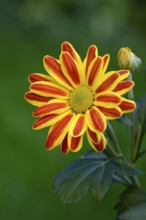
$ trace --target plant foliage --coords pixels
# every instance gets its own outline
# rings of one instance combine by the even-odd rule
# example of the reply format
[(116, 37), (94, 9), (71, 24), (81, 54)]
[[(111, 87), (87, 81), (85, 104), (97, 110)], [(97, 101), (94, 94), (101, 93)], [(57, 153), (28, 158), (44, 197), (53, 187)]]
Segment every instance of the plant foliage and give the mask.
[(109, 188), (112, 182), (116, 180), (119, 180), (119, 178), (115, 178), (115, 174), (116, 175), (123, 177), (125, 175), (140, 175), (141, 173), (140, 171), (136, 169), (131, 167), (125, 163), (125, 165), (119, 158), (115, 159), (107, 156), (103, 153), (99, 153), (97, 154), (90, 154), (82, 157), (74, 161), (65, 168), (56, 178), (53, 185), (55, 192), (61, 194), (61, 199), (63, 203), (70, 203), (79, 201), (87, 192), (89, 188), (90, 188), (95, 197), (99, 200), (101, 200), (104, 195)]

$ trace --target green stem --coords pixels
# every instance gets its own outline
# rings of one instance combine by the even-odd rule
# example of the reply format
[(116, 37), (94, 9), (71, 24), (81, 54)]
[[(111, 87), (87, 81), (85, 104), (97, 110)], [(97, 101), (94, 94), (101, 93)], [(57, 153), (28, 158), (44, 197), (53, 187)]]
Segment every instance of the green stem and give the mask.
[(137, 147), (135, 146), (134, 137), (134, 120), (133, 113), (131, 113), (130, 117), (132, 124), (130, 127), (130, 142), (131, 140), (130, 147), (131, 145), (130, 149), (131, 151), (130, 156), (130, 161), (132, 165), (134, 164), (136, 155), (137, 153)]
[[(129, 115), (129, 117), (131, 121), (132, 125), (131, 123), (130, 130), (130, 162), (133, 166), (135, 159), (135, 152), (136, 154), (135, 150), (134, 135), (134, 114), (132, 111)], [(134, 95), (133, 90), (132, 88), (128, 93), (128, 95), (129, 99), (133, 100), (134, 99)], [(131, 72), (128, 78), (128, 80), (132, 81), (132, 74)]]
[(108, 130), (109, 134), (113, 143), (114, 147), (115, 150), (118, 155), (119, 156), (123, 156), (123, 154), (122, 154), (120, 146), (116, 135), (113, 128), (110, 123), (109, 121), (107, 122)]
[[(129, 90), (128, 94), (129, 98), (133, 100), (134, 98), (134, 93), (132, 88), (131, 90)], [(131, 72), (128, 78), (128, 80), (132, 81), (132, 74)]]
[[(136, 144), (134, 140), (135, 129), (134, 125), (135, 121), (134, 116), (134, 112), (131, 112), (129, 116), (132, 124), (131, 123), (130, 130), (130, 164), (133, 165), (134, 165), (136, 159), (138, 147), (138, 141)], [(132, 180), (133, 185), (135, 185), (139, 187), (141, 187), (141, 185), (140, 184), (137, 176), (133, 176), (131, 177), (130, 178), (131, 182)], [(131, 89), (128, 93), (129, 99), (134, 100), (134, 96), (133, 89)], [(132, 81), (132, 74), (131, 72), (128, 78), (128, 80)]]
[(104, 151), (105, 154), (113, 158), (116, 158), (120, 156), (114, 151), (114, 150), (111, 146), (109, 142), (107, 145), (108, 146)]
[(140, 188), (142, 188), (142, 187), (139, 181), (137, 176), (132, 176), (130, 177), (129, 177), (134, 186), (136, 186)]
[[(109, 142), (107, 145), (108, 146), (105, 150), (104, 153), (110, 157), (120, 160), (121, 160), (125, 161), (126, 159), (122, 156), (124, 155), (121, 155), (117, 154), (113, 148), (111, 146)], [(126, 176), (125, 177), (124, 175), (119, 177), (122, 181), (123, 179), (123, 183), (121, 180), (121, 184), (122, 183), (125, 185), (132, 185), (132, 181), (131, 181), (130, 177)]]
[(142, 150), (144, 151), (139, 152), (139, 154), (137, 154), (136, 160), (145, 154), (146, 154), (146, 150)]
[(136, 162), (139, 156), (139, 152), (141, 144), (141, 139), (140, 141), (141, 134), (141, 130), (142, 126), (139, 126), (138, 129), (137, 140), (136, 138), (135, 146), (133, 154), (134, 160), (134, 164)]

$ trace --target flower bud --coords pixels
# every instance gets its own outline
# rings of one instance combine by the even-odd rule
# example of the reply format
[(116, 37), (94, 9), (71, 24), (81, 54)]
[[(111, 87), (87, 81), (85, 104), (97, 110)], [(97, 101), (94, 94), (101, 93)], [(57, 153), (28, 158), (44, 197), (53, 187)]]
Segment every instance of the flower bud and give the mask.
[(121, 69), (127, 69), (131, 71), (132, 72), (138, 71), (141, 64), (141, 59), (134, 54), (128, 47), (124, 48), (121, 48), (119, 51), (117, 56), (118, 60), (118, 64)]

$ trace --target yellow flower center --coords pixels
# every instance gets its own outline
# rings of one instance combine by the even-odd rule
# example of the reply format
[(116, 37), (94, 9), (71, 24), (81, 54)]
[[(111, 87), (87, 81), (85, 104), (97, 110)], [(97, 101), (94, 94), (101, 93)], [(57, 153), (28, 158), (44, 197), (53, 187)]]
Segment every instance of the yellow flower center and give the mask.
[(84, 112), (92, 106), (94, 99), (93, 101), (94, 97), (92, 91), (88, 88), (83, 87), (79, 87), (75, 89), (71, 92), (69, 102), (69, 104), (71, 108), (74, 112), (79, 113)]

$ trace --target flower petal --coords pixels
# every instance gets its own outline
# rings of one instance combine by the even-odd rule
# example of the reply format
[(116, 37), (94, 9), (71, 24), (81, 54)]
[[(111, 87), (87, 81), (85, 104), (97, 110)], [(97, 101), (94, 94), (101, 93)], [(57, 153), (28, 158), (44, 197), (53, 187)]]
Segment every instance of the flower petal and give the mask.
[(126, 78), (130, 75), (130, 71), (128, 70), (119, 70), (118, 72), (120, 76), (120, 80), (122, 80)]
[(63, 72), (65, 76), (73, 87), (75, 88), (81, 84), (80, 74), (79, 73), (79, 69), (77, 63), (68, 52), (62, 52), (60, 57), (61, 63), (61, 67)]
[(106, 71), (109, 63), (110, 57), (110, 56), (111, 55), (107, 54), (103, 56), (103, 64), (102, 73), (104, 74)]
[(86, 111), (86, 122), (88, 126), (92, 131), (97, 132), (97, 131), (101, 132), (105, 131), (107, 125), (105, 116), (95, 107), (92, 107), (92, 109)]
[(64, 117), (50, 128), (46, 142), (46, 147), (49, 151), (50, 150), (57, 146), (62, 142), (65, 137), (66, 133), (67, 135), (68, 129), (70, 124), (74, 118), (74, 115), (70, 110), (65, 117)]
[(56, 83), (51, 82), (39, 81), (41, 82), (36, 82), (31, 84), (30, 89), (31, 92), (37, 94), (41, 96), (48, 97), (60, 98), (64, 99), (68, 99), (69, 92), (67, 90), (60, 86), (55, 84)]
[(61, 144), (61, 151), (66, 154), (69, 152), (70, 148), (69, 149), (68, 138), (68, 133), (67, 133), (63, 140)]
[(82, 146), (83, 138), (83, 136), (73, 137), (68, 133), (67, 133), (61, 144), (61, 149), (63, 153), (68, 153), (69, 151), (76, 152), (80, 150)]
[(26, 92), (28, 93), (25, 93), (24, 97), (26, 100), (28, 102), (35, 106), (40, 106), (46, 103), (48, 103), (48, 101), (49, 101), (53, 98), (48, 97), (44, 97), (30, 92)]
[(125, 81), (122, 81), (118, 83), (116, 87), (115, 87), (113, 91), (116, 93), (119, 93), (117, 94), (122, 95), (128, 92), (135, 84), (133, 81), (127, 81), (129, 80)]
[(37, 73), (33, 73), (29, 75), (28, 79), (30, 83), (35, 83), (33, 82), (42, 81), (53, 82), (53, 78), (49, 76), (47, 76), (44, 74)]
[(64, 75), (61, 68), (60, 61), (50, 56), (46, 55), (43, 60), (44, 66), (44, 67), (49, 74), (60, 84), (70, 90), (72, 90), (72, 87)]
[(122, 112), (120, 108), (119, 107), (107, 108), (102, 107), (98, 107), (99, 110), (106, 116), (107, 120), (110, 120), (118, 118), (122, 116)]
[(83, 136), (78, 136), (80, 137), (71, 137), (70, 144), (70, 149), (72, 152), (76, 152), (80, 150), (82, 146), (83, 142)]
[(43, 128), (48, 127), (56, 123), (64, 117), (67, 113), (66, 111), (65, 113), (61, 114), (53, 114), (45, 115), (41, 117), (37, 120), (35, 121), (32, 128), (35, 130), (38, 130)]
[(80, 150), (82, 146), (83, 140), (83, 136), (82, 135), (77, 137), (73, 137), (70, 135), (68, 135), (68, 137), (69, 147), (72, 152), (76, 152)]
[(103, 65), (103, 61), (102, 57), (98, 56), (100, 57), (95, 58), (90, 65), (88, 69), (87, 76), (87, 85), (91, 87), (92, 85), (93, 87), (95, 83), (95, 86), (97, 81), (98, 83), (98, 79), (101, 78), (102, 71)]
[(96, 90), (95, 92), (97, 93), (108, 90), (108, 91), (112, 91), (117, 85), (120, 80), (120, 78), (118, 72), (111, 71), (111, 72), (106, 73), (102, 79), (97, 83)]
[(92, 145), (93, 149), (99, 152), (101, 152), (105, 149), (106, 145), (106, 139), (103, 133), (101, 133), (101, 139), (99, 143), (97, 144), (93, 142)]
[(62, 43), (61, 48), (62, 51), (67, 52), (71, 55), (74, 60), (80, 64), (81, 63), (82, 63), (81, 59), (79, 55), (74, 48), (69, 42), (66, 41)]
[(46, 115), (51, 114), (60, 114), (66, 111), (70, 108), (68, 104), (65, 100), (61, 100), (53, 99), (49, 101), (50, 102), (39, 107), (33, 111), (33, 115), (34, 117)]
[(74, 137), (77, 137), (83, 135), (83, 134), (85, 131), (87, 127), (85, 121), (85, 116), (82, 114), (77, 114), (75, 117), (74, 121), (73, 121), (71, 125), (70, 123), (69, 131), (70, 135)]
[(134, 101), (123, 98), (122, 97), (122, 101), (119, 106), (123, 113), (125, 113), (132, 112), (136, 107), (136, 103)]
[(98, 55), (98, 50), (96, 46), (95, 45), (91, 45), (88, 50), (87, 53), (86, 57), (84, 61), (85, 69), (85, 73), (86, 75), (90, 64)]
[(90, 144), (92, 142), (98, 144), (100, 142), (101, 138), (101, 132), (94, 132), (88, 128), (87, 131), (87, 137)]
[(107, 108), (111, 108), (120, 104), (121, 103), (121, 99), (120, 95), (117, 94), (113, 92), (101, 92), (103, 93), (99, 93), (96, 97), (96, 101), (93, 103), (97, 106), (101, 106)]

